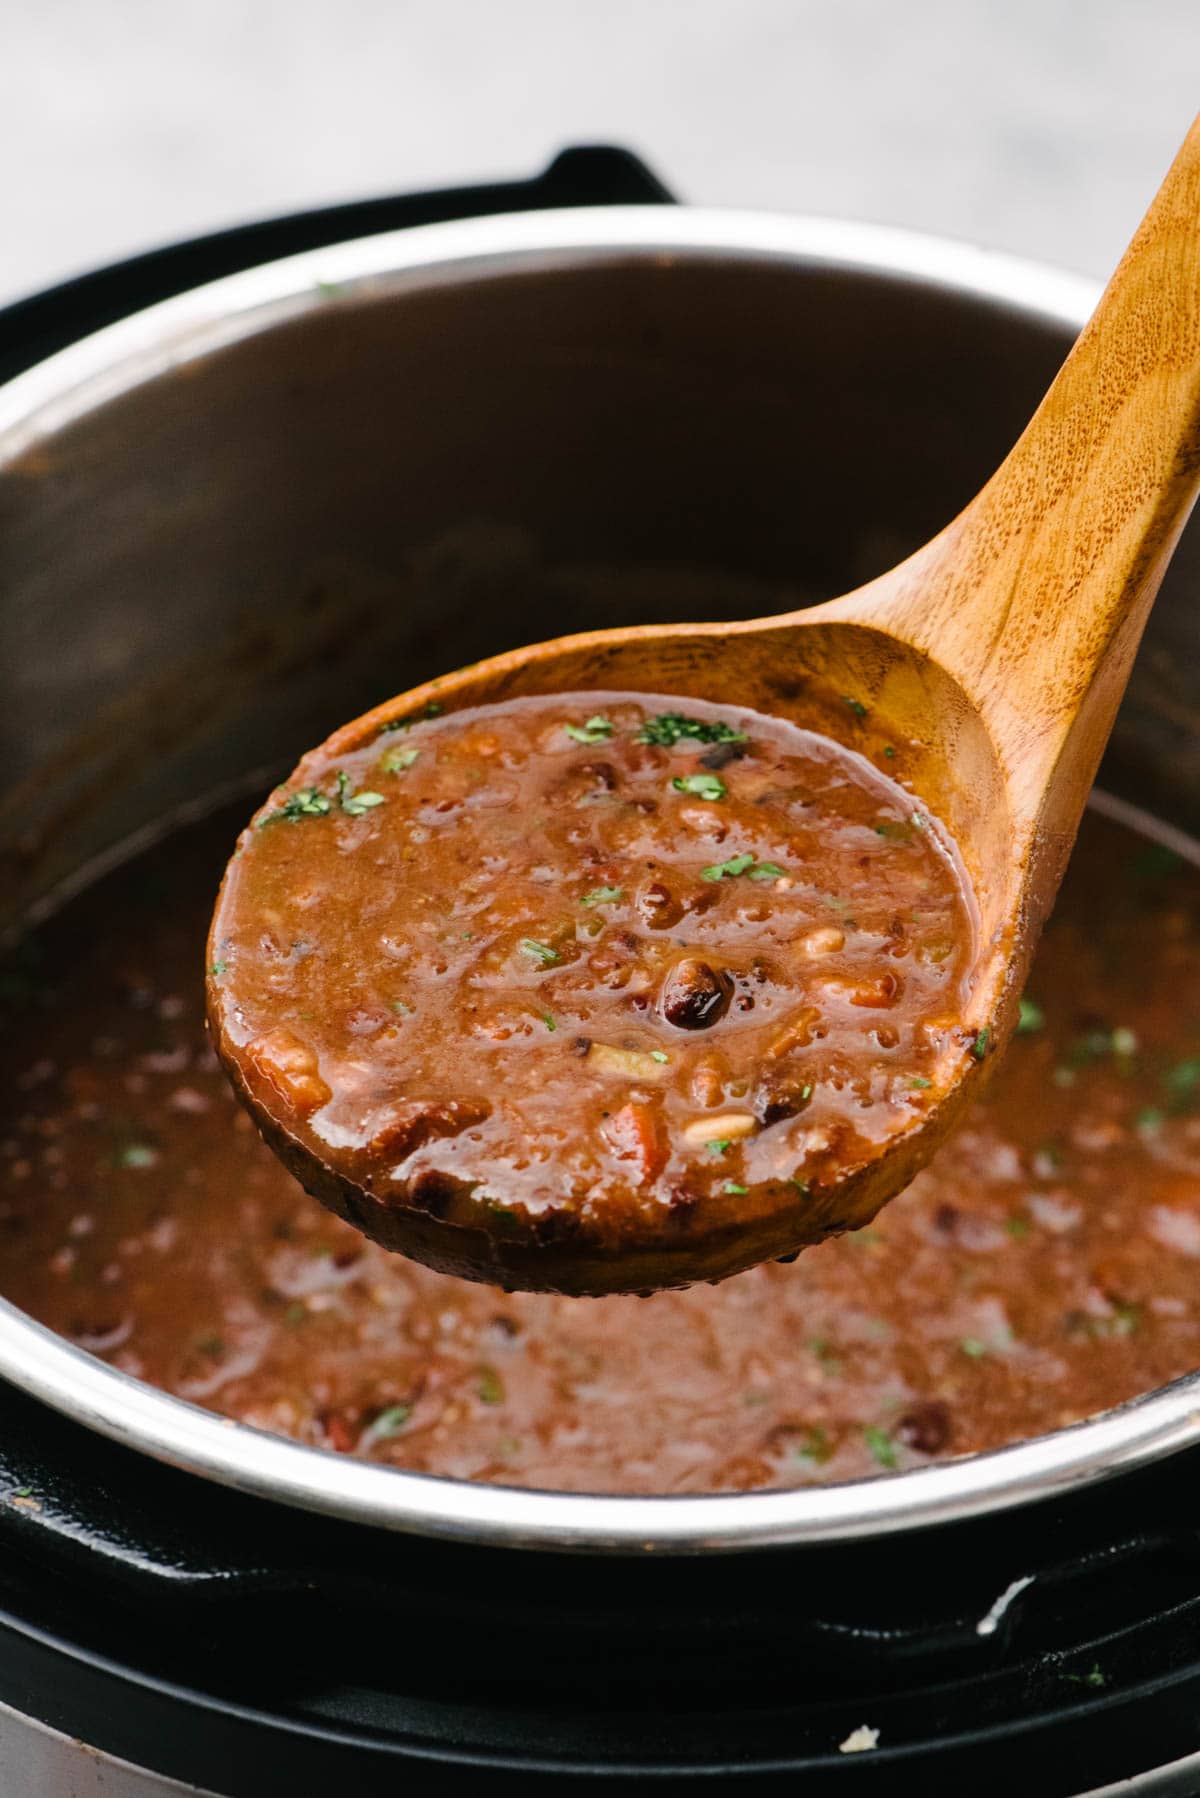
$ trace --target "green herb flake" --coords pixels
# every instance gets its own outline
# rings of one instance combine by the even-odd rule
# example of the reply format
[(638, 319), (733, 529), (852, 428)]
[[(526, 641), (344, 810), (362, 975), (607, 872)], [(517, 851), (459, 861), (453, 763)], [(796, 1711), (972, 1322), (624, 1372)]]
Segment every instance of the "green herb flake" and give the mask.
[(116, 1165), (122, 1168), (135, 1169), (146, 1169), (156, 1164), (159, 1158), (158, 1153), (152, 1146), (139, 1142), (128, 1142), (118, 1149), (115, 1157)]
[(549, 1014), (539, 1014), (541, 1020), (548, 1031), (553, 1032), (558, 1028), (555, 1019)]
[(793, 1451), (794, 1458), (820, 1465), (826, 1463), (832, 1457), (833, 1449), (826, 1432), (821, 1426), (812, 1426), (806, 1430), (800, 1444)]
[(726, 1181), (722, 1189), (724, 1193), (737, 1196), (744, 1195), (748, 1192), (747, 1186), (731, 1181)]
[(1180, 1061), (1168, 1070), (1162, 1081), (1176, 1109), (1182, 1108), (1193, 1099), (1200, 1084), (1200, 1058), (1194, 1057)]
[(349, 775), (339, 770), (336, 775), (338, 802), (343, 813), (350, 816), (359, 816), (372, 809), (385, 803), (384, 795), (371, 791), (353, 792)]
[(774, 862), (756, 863), (753, 854), (743, 852), (719, 864), (713, 864), (701, 870), (701, 878), (711, 882), (727, 877), (733, 878), (747, 873), (752, 880), (771, 880), (779, 878), (785, 874), (785, 870)]
[(868, 715), (868, 708), (860, 701), (848, 695), (842, 695), (843, 702), (858, 720), (865, 719)]
[(602, 886), (593, 889), (584, 895), (580, 902), (583, 906), (592, 907), (604, 904), (615, 903), (621, 900), (623, 896), (623, 888), (611, 886)]
[(286, 1306), (283, 1316), (283, 1320), (286, 1325), (294, 1327), (304, 1322), (308, 1316), (308, 1311), (306, 1305), (298, 1300)]
[(1019, 1216), (1011, 1216), (1006, 1221), (1004, 1226), (1009, 1236), (1015, 1239), (1022, 1239), (1029, 1236), (1032, 1227), (1026, 1218)]
[(708, 744), (746, 742), (746, 733), (735, 730), (725, 722), (708, 722), (669, 712), (647, 720), (637, 734), (635, 741), (672, 749), (682, 741)]
[(808, 1183), (794, 1176), (789, 1178), (788, 1184), (794, 1187), (805, 1197), (810, 1197), (810, 1189)]
[(886, 745), (883, 749), (883, 756), (888, 759), (893, 759), (896, 754), (895, 748), (891, 745)]
[(978, 1337), (964, 1337), (959, 1344), (964, 1354), (973, 1359), (979, 1359), (985, 1357), (988, 1352), (988, 1344)]
[(704, 773), (697, 773), (673, 778), (672, 787), (679, 792), (689, 794), (706, 801), (714, 802), (719, 801), (726, 797), (728, 789), (724, 781), (714, 774)]
[(414, 1007), (406, 1001), (399, 999), (390, 1001), (391, 1010), (401, 1015), (413, 1015), (414, 1011)]
[(649, 1057), (656, 1062), (662, 1064), (667, 1064), (670, 1058), (668, 1054), (660, 1050), (652, 1050)]
[(1151, 1135), (1157, 1134), (1165, 1120), (1165, 1114), (1161, 1109), (1153, 1107), (1144, 1107), (1138, 1113), (1136, 1119), (1136, 1126), (1140, 1132)]
[(30, 1499), (33, 1495), (33, 1488), (28, 1486), (23, 1486), (15, 1490), (13, 1497), (20, 1499)]
[(400, 1432), (410, 1418), (412, 1408), (409, 1404), (399, 1403), (386, 1408), (378, 1414), (369, 1427), (368, 1435), (374, 1440), (384, 1439)]
[(927, 1077), (919, 1076), (911, 1076), (908, 1080), (908, 1085), (913, 1088), (920, 1089), (926, 1089), (930, 1088), (932, 1083)]
[(213, 976), (218, 978), (224, 975), (227, 970), (228, 962), (223, 959), (218, 959), (211, 964), (208, 971)]
[(284, 821), (295, 822), (307, 817), (327, 815), (332, 808), (331, 798), (314, 787), (305, 787), (285, 796), (282, 803), (274, 810), (261, 816), (256, 822), (255, 828), (260, 830), (273, 823)]
[(754, 863), (755, 857), (748, 852), (733, 857), (719, 864), (712, 864), (701, 870), (701, 878), (707, 881), (715, 881), (725, 877), (736, 877), (746, 872)]
[(991, 1039), (991, 1031), (990, 1026), (985, 1026), (976, 1036), (971, 1047), (971, 1053), (977, 1061), (983, 1061), (988, 1051)]
[(895, 1444), (888, 1432), (877, 1426), (867, 1426), (863, 1431), (863, 1437), (866, 1445), (874, 1460), (882, 1467), (889, 1470), (895, 1470), (898, 1464)]
[(1032, 1034), (1040, 1031), (1044, 1028), (1045, 1018), (1043, 1010), (1032, 1000), (1022, 997), (1019, 1002), (1019, 1016), (1017, 1026), (1017, 1034)]
[(611, 737), (615, 728), (611, 722), (602, 716), (594, 715), (582, 726), (568, 724), (564, 726), (566, 734), (576, 742), (587, 745), (593, 744)]
[(1083, 1675), (1063, 1673), (1063, 1677), (1066, 1682), (1098, 1689), (1104, 1688), (1108, 1682), (1098, 1663), (1094, 1663), (1089, 1672)]
[(521, 939), (520, 949), (544, 965), (551, 965), (558, 962), (560, 958), (557, 951), (545, 944), (532, 939)]
[(709, 1153), (715, 1156), (723, 1155), (731, 1146), (732, 1139), (711, 1139), (705, 1145)]
[(397, 749), (389, 750), (382, 758), (381, 765), (385, 773), (396, 774), (405, 771), (414, 765), (421, 752), (417, 749)]
[(477, 1384), (477, 1395), (484, 1404), (497, 1405), (504, 1401), (505, 1391), (503, 1383), (498, 1373), (492, 1367), (484, 1367), (479, 1370)]

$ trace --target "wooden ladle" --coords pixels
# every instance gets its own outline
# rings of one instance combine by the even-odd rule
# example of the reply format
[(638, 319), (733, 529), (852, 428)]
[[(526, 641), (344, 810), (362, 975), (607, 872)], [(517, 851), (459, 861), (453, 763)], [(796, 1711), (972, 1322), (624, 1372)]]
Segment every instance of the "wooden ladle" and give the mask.
[[(853, 593), (804, 611), (737, 624), (628, 628), (567, 637), (507, 653), (408, 692), (338, 732), (326, 749), (345, 754), (435, 700), (446, 711), (527, 694), (616, 689), (692, 696), (788, 717), (864, 749), (877, 723), (905, 750), (894, 769), (955, 837), (974, 886), (981, 920), (979, 957), (964, 1019), (976, 1041), (922, 1115), (840, 1183), (806, 1196), (789, 1186), (722, 1229), (636, 1245), (618, 1257), (498, 1237), (483, 1214), (446, 1220), (403, 1205), (387, 1209), (333, 1170), (273, 1112), (270, 1088), (251, 1090), (231, 1055), (225, 1061), (266, 1135), (311, 1192), (391, 1246), (447, 1269), (507, 1284), (578, 1292), (643, 1289), (720, 1276), (866, 1221), (910, 1180), (960, 1118), (993, 1055), (1003, 1047), (1158, 585), (1200, 485), (1200, 121), (1193, 128), (1089, 323), (1019, 441), (983, 491), (939, 535), (899, 566)], [(223, 1054), (219, 993), (210, 982), (210, 1013)]]

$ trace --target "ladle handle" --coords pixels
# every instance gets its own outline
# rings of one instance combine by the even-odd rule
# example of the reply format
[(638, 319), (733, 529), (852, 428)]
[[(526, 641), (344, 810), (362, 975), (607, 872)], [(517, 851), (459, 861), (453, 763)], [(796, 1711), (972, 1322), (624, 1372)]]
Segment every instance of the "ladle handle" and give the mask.
[(992, 480), (951, 525), (900, 569), (847, 600), (847, 614), (867, 617), (926, 652), (955, 676), (984, 718), (1004, 762), (1016, 821), (1034, 829), (1049, 804), (1051, 828), (1074, 829), (1121, 698), (1149, 608), (1200, 485), (1200, 120), (1196, 121), (1089, 322), (1027, 428)]

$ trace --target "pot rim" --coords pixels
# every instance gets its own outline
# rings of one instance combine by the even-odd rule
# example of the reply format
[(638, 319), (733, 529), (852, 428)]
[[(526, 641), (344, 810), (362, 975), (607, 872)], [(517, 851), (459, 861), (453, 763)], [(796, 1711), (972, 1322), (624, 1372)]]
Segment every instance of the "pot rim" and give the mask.
[[(1200, 1374), (1191, 1375), (1088, 1421), (998, 1450), (846, 1484), (738, 1494), (642, 1497), (567, 1493), (478, 1484), (382, 1467), (268, 1434), (159, 1391), (87, 1354), (0, 1299), (0, 1376), (90, 1429), (155, 1458), (246, 1493), (367, 1525), (414, 1534), (499, 1546), (590, 1552), (725, 1552), (865, 1538), (962, 1519), (1041, 1500), (1164, 1457), (1200, 1441)], [(649, 258), (775, 260), (813, 269), (847, 269), (983, 300), (1057, 325), (1082, 326), (1098, 299), (1098, 284), (1044, 265), (939, 237), (838, 219), (639, 205), (514, 214), (425, 226), (350, 241), (260, 265), (182, 293), (90, 334), (0, 387), (0, 470), (31, 446), (146, 381), (315, 307), (489, 276)]]

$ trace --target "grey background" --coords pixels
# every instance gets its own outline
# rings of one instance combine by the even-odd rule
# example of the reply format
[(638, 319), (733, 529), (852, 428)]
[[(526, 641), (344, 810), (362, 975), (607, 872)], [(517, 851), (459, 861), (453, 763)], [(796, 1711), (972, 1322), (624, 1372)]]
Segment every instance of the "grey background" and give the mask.
[(1200, 0), (694, 0), (232, 0), (0, 0), (0, 301), (85, 267), (175, 237), (306, 204), (493, 175), (530, 173), (566, 141), (612, 139), (641, 150), (682, 197), (698, 203), (831, 213), (936, 230), (1103, 275), (1115, 260), (1200, 102)]

